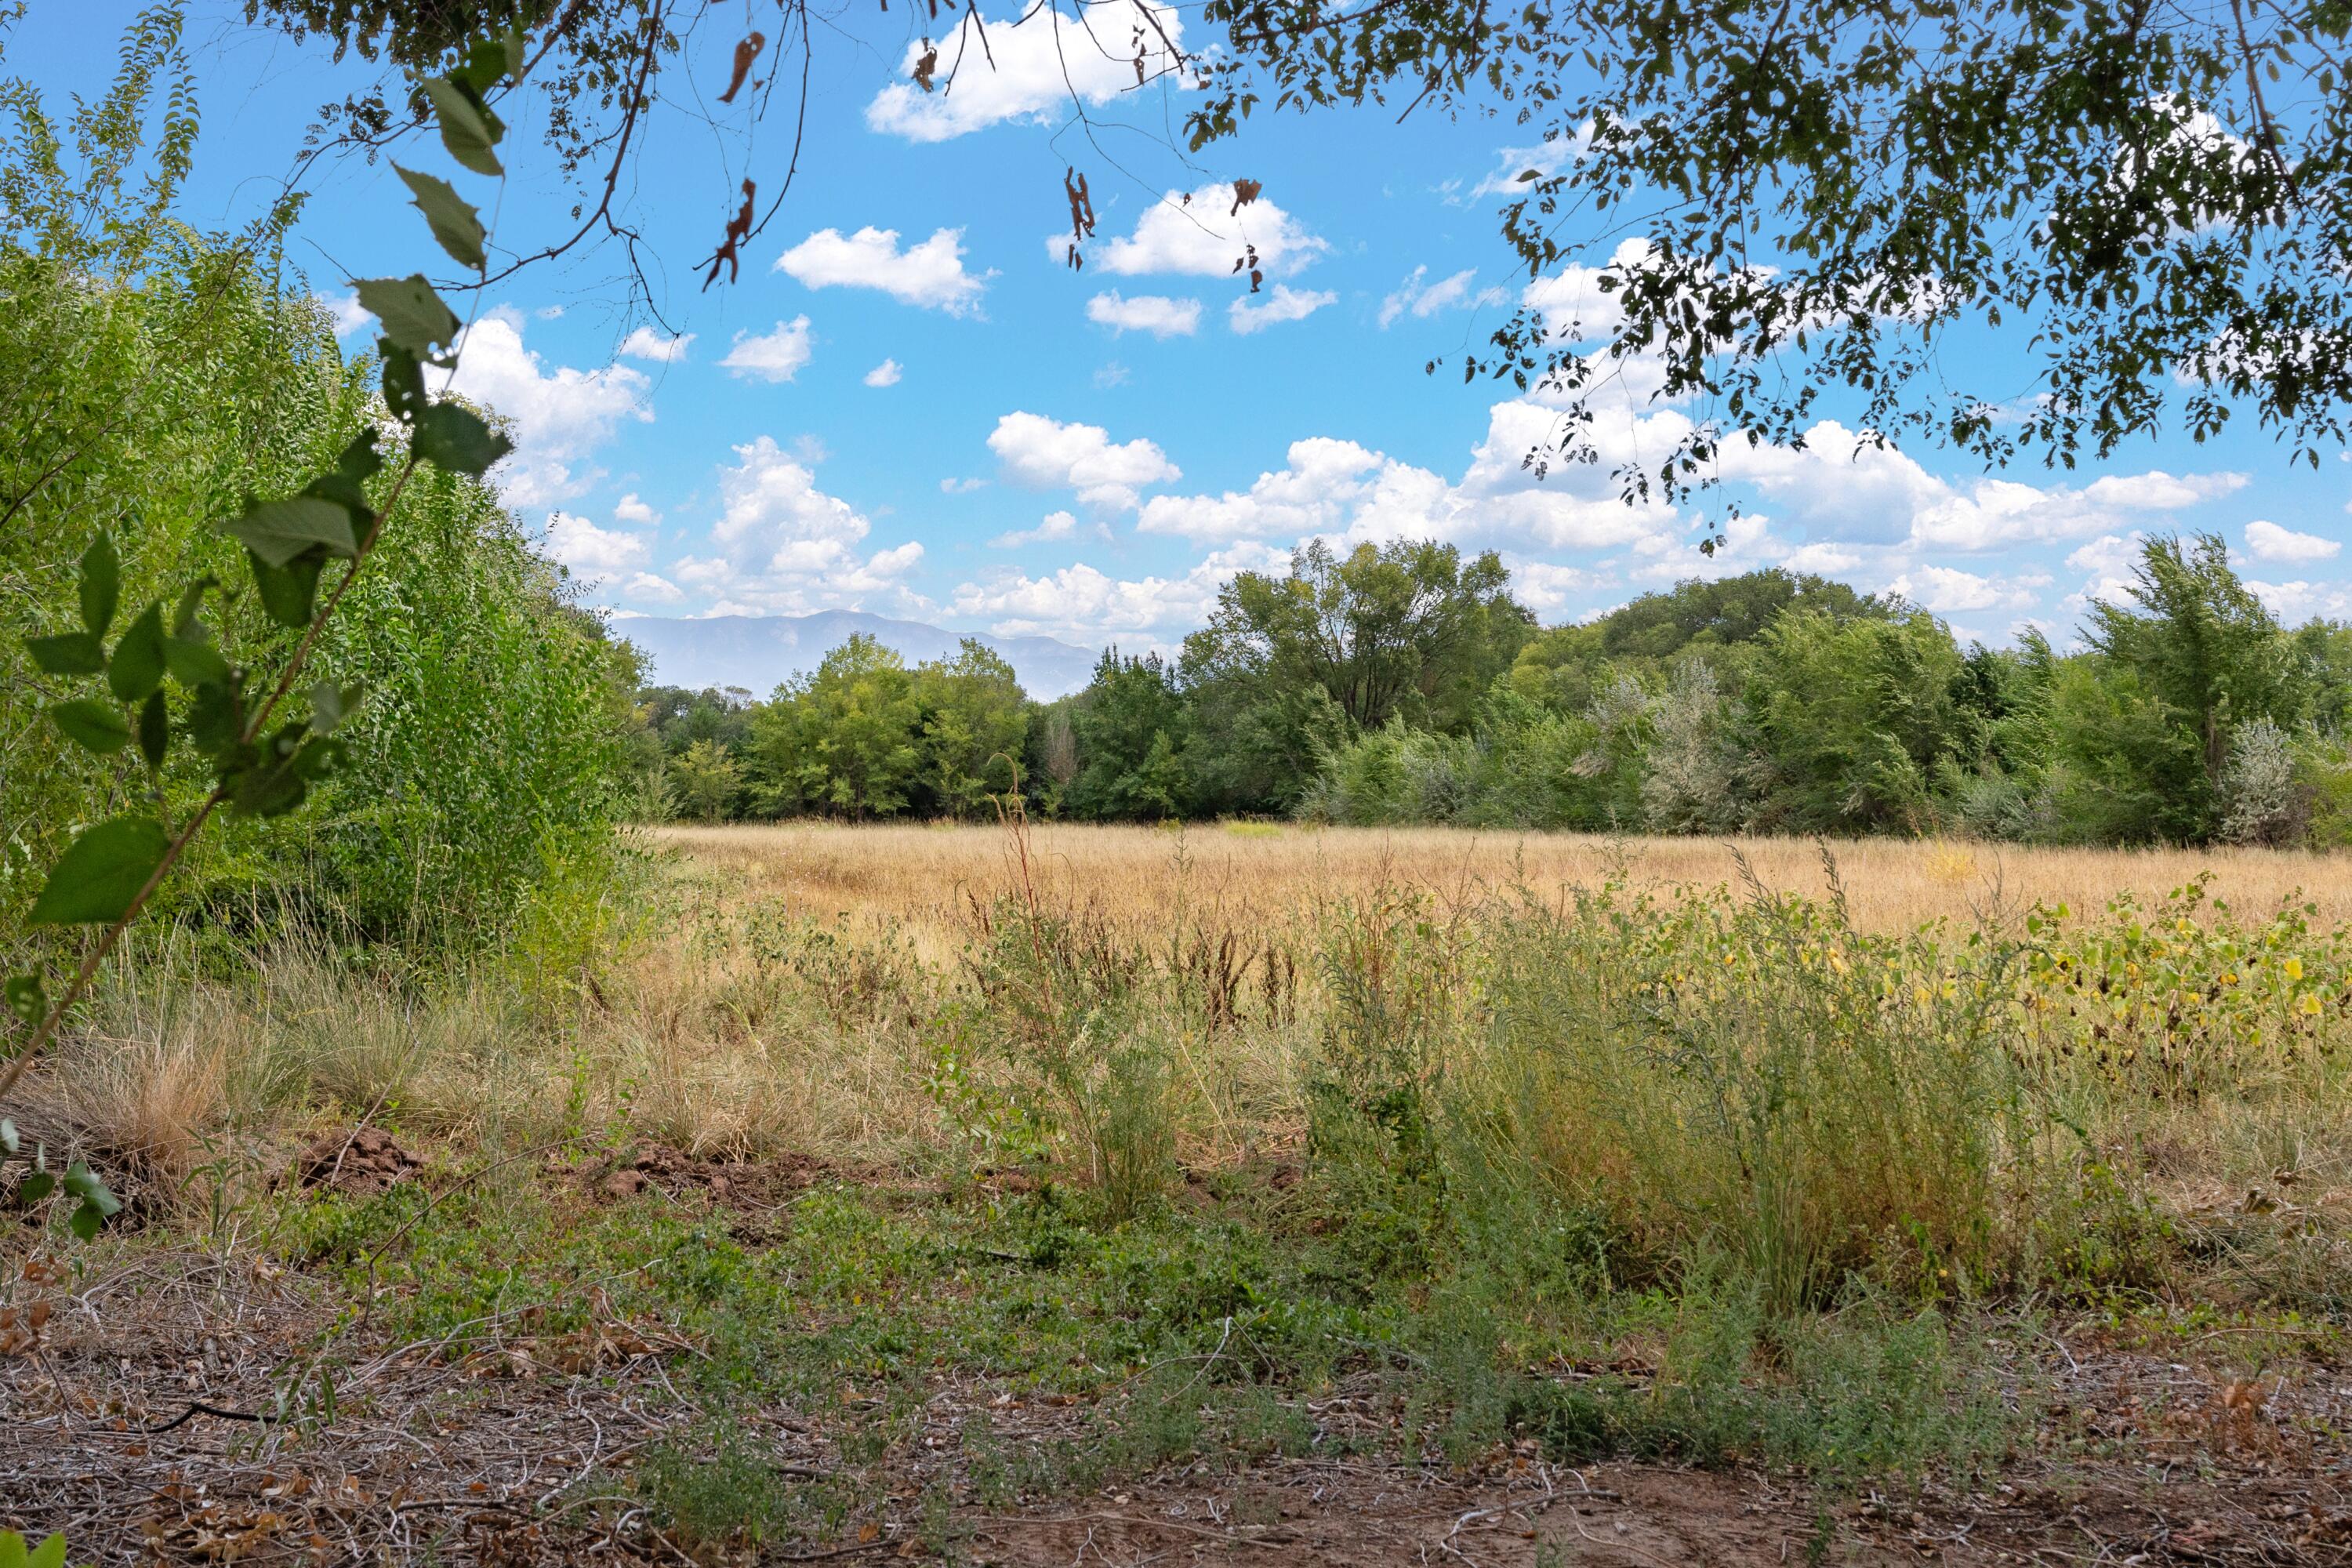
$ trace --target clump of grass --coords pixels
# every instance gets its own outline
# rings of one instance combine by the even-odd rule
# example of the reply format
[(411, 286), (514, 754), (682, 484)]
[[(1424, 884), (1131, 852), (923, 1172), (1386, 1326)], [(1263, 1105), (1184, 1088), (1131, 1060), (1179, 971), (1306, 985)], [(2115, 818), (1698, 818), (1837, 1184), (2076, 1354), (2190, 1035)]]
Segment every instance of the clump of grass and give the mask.
[[(1738, 1259), (1777, 1312), (1822, 1304), (1848, 1275), (1891, 1264), (1947, 1281), (1990, 1279), (2013, 1263), (2008, 1196), (2039, 1151), (1983, 985), (1962, 994), (1924, 939), (1865, 939), (1843, 918), (1843, 909), (1757, 893), (1743, 904), (1716, 896), (1667, 908), (1605, 888), (1579, 897), (1565, 914), (1529, 904), (1497, 930), (1493, 1035), (1461, 1090), (1486, 1127), (1522, 1144), (1532, 1166), (1570, 1197), (1603, 1204), (1622, 1230), (1653, 1251), (1719, 1253)], [(1922, 976), (1898, 993), (1895, 976)]]

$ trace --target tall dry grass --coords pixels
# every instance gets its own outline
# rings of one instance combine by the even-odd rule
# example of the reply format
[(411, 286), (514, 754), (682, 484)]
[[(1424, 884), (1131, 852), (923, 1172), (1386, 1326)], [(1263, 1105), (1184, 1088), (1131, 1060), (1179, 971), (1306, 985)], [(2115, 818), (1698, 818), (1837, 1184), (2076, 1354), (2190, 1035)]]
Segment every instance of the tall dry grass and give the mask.
[[(1728, 887), (1738, 883), (1741, 857), (1769, 888), (1818, 899), (1830, 890), (1816, 840), (1484, 833), (1445, 828), (1382, 829), (1239, 823), (1169, 828), (1047, 825), (1030, 827), (1034, 876), (1048, 898), (1147, 924), (1190, 910), (1234, 927), (1284, 926), (1300, 908), (1396, 886), (1426, 889), (1448, 902), (1468, 903), (1519, 884), (1547, 895), (1618, 877), (1634, 889)], [(1994, 900), (2020, 907), (2038, 901), (2092, 912), (2125, 891), (2149, 904), (2196, 877), (2210, 876), (2213, 896), (2258, 917), (2294, 899), (2315, 902), (2321, 924), (2352, 921), (2352, 858), (2260, 848), (2163, 849), (2050, 848), (1874, 837), (1832, 846), (1855, 925), (1865, 931), (1892, 931), (1946, 916), (1963, 921)], [(1018, 877), (1005, 833), (990, 826), (793, 824), (659, 827), (650, 838), (745, 896), (782, 895), (807, 912), (887, 918), (914, 930), (934, 949), (955, 945), (967, 900), (1008, 890)]]
[[(655, 878), (618, 919), (608, 889), (576, 889), (598, 913), (529, 922), (550, 937), (430, 984), (358, 970), (320, 942), (276, 942), (236, 983), (196, 979), (163, 948), (112, 973), (95, 1016), (37, 1081), (58, 1134), (143, 1174), (157, 1192), (193, 1191), (226, 1139), (260, 1167), (320, 1131), (363, 1119), (466, 1150), (635, 1134), (704, 1155), (815, 1154), (940, 1173), (1029, 1163), (1138, 1211), (1182, 1168), (1240, 1167), (1266, 1155), (1355, 1163), (1394, 1189), (1594, 1215), (1613, 1245), (1643, 1258), (1728, 1257), (1779, 1302), (1812, 1301), (1883, 1255), (1994, 1283), (2068, 1269), (2088, 1279), (2137, 1279), (2137, 1236), (2207, 1235), (2213, 1256), (2270, 1259), (2293, 1249), (2237, 1233), (2249, 1187), (2302, 1225), (2296, 1289), (2316, 1300), (2352, 1238), (2352, 934), (2326, 923), (2347, 894), (2326, 859), (2020, 852), (1989, 867), (1966, 846), (1871, 845), (1746, 845), (1749, 887), (1730, 846), (1370, 830), (812, 827), (668, 830)], [(2238, 912), (2161, 897), (2205, 871)], [(2079, 912), (2028, 933), (2020, 909), (2033, 899)], [(2298, 886), (2322, 918), (2273, 912)], [(2130, 892), (2140, 905), (2110, 919), (2105, 900)]]

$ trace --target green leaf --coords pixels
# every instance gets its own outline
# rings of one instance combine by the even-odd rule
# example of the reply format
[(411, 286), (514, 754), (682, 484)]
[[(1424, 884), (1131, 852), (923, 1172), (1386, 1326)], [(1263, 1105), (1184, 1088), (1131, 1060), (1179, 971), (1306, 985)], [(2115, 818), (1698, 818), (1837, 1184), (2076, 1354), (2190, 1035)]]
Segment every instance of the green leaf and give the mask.
[(379, 338), (377, 348), (382, 364), (382, 385), (387, 406), (395, 417), (413, 424), (426, 408), (426, 395), (420, 363), (416, 355), (393, 342), (389, 338)]
[(28, 1568), (29, 1558), (26, 1542), (22, 1535), (15, 1531), (0, 1531), (0, 1568)]
[(207, 682), (225, 680), (230, 672), (226, 658), (204, 637), (205, 628), (197, 625), (190, 628), (194, 635), (180, 635), (166, 639), (164, 649), (166, 666), (172, 676), (184, 687), (193, 689)]
[(241, 687), (234, 678), (206, 683), (195, 689), (186, 724), (192, 742), (202, 753), (226, 763), (236, 747), (245, 720)]
[(417, 173), (394, 163), (393, 166), (413, 193), (415, 204), (425, 216), (436, 239), (458, 264), (479, 271), (485, 265), (484, 243), (487, 236), (476, 207), (465, 202), (448, 183), (433, 175)]
[(186, 638), (196, 626), (203, 594), (208, 589), (217, 585), (217, 579), (208, 575), (188, 584), (183, 590), (176, 605), (171, 626), (172, 637)]
[(300, 499), (325, 500), (341, 508), (349, 521), (349, 535), (354, 542), (354, 556), (373, 529), (374, 514), (361, 485), (338, 469), (320, 475), (305, 487)]
[(483, 37), (474, 42), (462, 62), (449, 73), (451, 80), (477, 102), (504, 78), (520, 72), (522, 43), (518, 33), (511, 28), (504, 37)]
[(141, 701), (158, 689), (164, 676), (165, 656), (161, 602), (157, 600), (140, 615), (119, 638), (109, 661), (107, 675), (110, 688), (123, 703)]
[(248, 560), (266, 612), (280, 625), (296, 628), (307, 626), (312, 618), (318, 578), (324, 563), (323, 556), (313, 552), (299, 556), (282, 567), (272, 567), (249, 550)]
[(16, 1187), (16, 1197), (19, 1205), (28, 1205), (37, 1203), (50, 1194), (57, 1188), (58, 1179), (53, 1173), (44, 1171), (29, 1173)]
[(446, 400), (431, 405), (417, 421), (413, 447), (417, 456), (446, 470), (478, 477), (511, 450), (511, 441), (493, 430), (480, 416), (460, 404)]
[(86, 631), (26, 639), (26, 645), (36, 664), (46, 673), (59, 675), (95, 675), (105, 668), (104, 652), (98, 637)]
[(314, 737), (305, 743), (306, 724), (297, 723), (282, 727), (258, 752), (254, 760), (223, 783), (228, 788), (230, 808), (241, 815), (267, 817), (283, 815), (299, 806), (307, 793), (308, 783), (324, 772), (326, 764), (340, 752), (340, 742)]
[(436, 116), (445, 148), (458, 163), (475, 173), (492, 177), (502, 175), (504, 170), (492, 150), (503, 135), (503, 127), (498, 117), (463, 85), (448, 77), (430, 78), (423, 84)]
[(288, 764), (295, 775), (308, 783), (315, 783), (327, 775), (333, 768), (348, 760), (348, 749), (341, 741), (320, 735), (315, 735), (305, 743)]
[(161, 770), (168, 750), (170, 731), (167, 703), (163, 690), (159, 688), (147, 700), (142, 710), (138, 729), (138, 738), (142, 754), (152, 770)]
[(371, 424), (363, 427), (337, 458), (337, 471), (355, 485), (362, 485), (382, 470), (384, 462), (377, 448), (378, 429)]
[(79, 592), (80, 611), (84, 626), (93, 637), (101, 637), (110, 628), (118, 603), (121, 574), (119, 555), (110, 535), (102, 530), (80, 557)]
[(66, 1568), (67, 1541), (62, 1531), (54, 1532), (32, 1552), (27, 1561), (26, 1568)]
[(363, 695), (363, 689), (359, 683), (339, 688), (334, 682), (323, 680), (314, 684), (310, 693), (312, 708), (311, 730), (320, 736), (331, 733), (355, 711)]
[(351, 511), (341, 502), (308, 494), (254, 505), (241, 517), (222, 524), (223, 531), (244, 542), (255, 555), (272, 567), (283, 567), (313, 546), (323, 546), (329, 553), (348, 559), (357, 554)]
[(76, 1237), (85, 1243), (94, 1241), (103, 1225), (106, 1213), (94, 1204), (85, 1201), (75, 1209), (68, 1221), (69, 1229)]
[(169, 838), (162, 826), (152, 817), (125, 815), (86, 828), (65, 851), (47, 879), (27, 918), (30, 924), (110, 924), (121, 918), (168, 854)]
[(266, 818), (287, 815), (299, 806), (307, 795), (307, 783), (284, 763), (272, 766), (257, 766), (245, 771), (233, 784), (229, 805), (239, 815)]
[(77, 1161), (72, 1163), (63, 1180), (63, 1185), (68, 1193), (97, 1207), (105, 1217), (110, 1217), (121, 1212), (121, 1205), (95, 1173), (84, 1162)]
[[(47, 1005), (42, 976), (38, 973), (10, 977), (0, 989), (9, 1013), (29, 1026), (37, 1026), (47, 1014)], [(0, 1118), (0, 1155), (12, 1155), (18, 1152), (13, 1122)]]
[(88, 751), (109, 755), (122, 749), (131, 741), (131, 731), (117, 705), (96, 699), (79, 699), (55, 704), (49, 710), (54, 723), (67, 737)]
[(459, 320), (420, 273), (402, 279), (384, 279), (356, 280), (353, 285), (362, 305), (378, 317), (389, 341), (420, 357), (429, 356), (435, 345), (453, 342), (460, 327)]

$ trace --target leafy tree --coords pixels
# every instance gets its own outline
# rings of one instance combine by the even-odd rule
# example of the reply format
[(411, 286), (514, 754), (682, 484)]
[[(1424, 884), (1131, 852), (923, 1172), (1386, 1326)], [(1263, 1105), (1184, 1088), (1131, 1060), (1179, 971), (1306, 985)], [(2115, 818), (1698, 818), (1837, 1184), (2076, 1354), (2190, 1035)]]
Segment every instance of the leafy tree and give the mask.
[(2172, 537), (2147, 540), (2127, 592), (2136, 607), (2095, 600), (2085, 637), (2094, 651), (2137, 672), (2152, 696), (2191, 731), (2209, 782), (2218, 782), (2227, 763), (2232, 727), (2252, 720), (2294, 721), (2305, 701), (2306, 666), (2276, 621), (2230, 566), (2226, 543), (2210, 534), (2199, 536), (2192, 549)]
[[(0, 1079), (4, 1100), (65, 1024), (126, 931), (184, 866), (215, 816), (265, 826), (297, 810), (351, 758), (341, 730), (366, 697), (361, 686), (319, 678), (355, 589), (367, 594), (394, 557), (383, 548), (410, 490), (462, 494), (511, 447), (477, 410), (425, 389), (425, 366), (452, 367), (463, 353), (463, 321), (422, 276), (356, 279), (356, 295), (383, 329), (375, 349), (384, 407), (400, 427), (358, 423), (337, 448), (327, 444), (343, 409), (322, 398), (291, 441), (309, 477), (210, 500), (202, 515), (242, 548), (244, 573), (186, 573), (176, 584), (129, 578), (112, 529), (95, 531), (76, 562), (74, 607), (19, 644), (37, 675), (29, 679), (57, 735), (111, 772), (103, 818), (85, 825), (47, 868), (23, 919), (31, 928), (93, 928), (54, 994), (43, 957), (0, 986), (9, 1014), (29, 1030)], [(77, 189), (38, 100), (19, 82), (0, 89), (0, 109), (14, 116), (19, 154), (0, 179), (5, 261), (16, 277), (50, 283), (66, 318), (82, 299), (135, 290), (154, 271), (141, 247), (152, 236), (194, 141), (177, 11), (161, 6), (135, 26), (112, 91), (74, 121), (87, 177)], [(420, 83), (450, 154), (477, 173), (498, 176), (501, 127), (484, 110), (482, 93), (527, 74), (522, 37), (482, 40), (452, 71)], [(153, 389), (135, 382), (95, 406), (47, 398), (24, 419), (67, 458), (14, 476), (1, 523), (57, 502), (79, 458), (130, 421)], [(439, 175), (398, 170), (444, 250), (479, 280), (487, 260), (478, 210)], [(141, 142), (143, 106), (164, 74), (175, 77), (150, 212), (110, 222)], [(79, 1164), (62, 1184), (79, 1202), (70, 1224), (86, 1237), (121, 1205)], [(54, 1184), (37, 1148), (20, 1195), (34, 1198)], [(252, 278), (256, 251), (240, 246), (222, 272), (229, 283)], [(25, 1153), (16, 1126), (0, 1119), (0, 1159)], [(163, 466), (168, 443), (131, 458), (133, 471)], [(139, 487), (121, 486), (108, 516), (120, 523)], [(320, 370), (341, 380), (341, 360), (329, 350)], [(249, 601), (226, 586), (249, 578)], [(219, 392), (197, 379), (205, 406)]]
[(2310, 720), (2322, 731), (2339, 731), (2352, 726), (2352, 624), (2315, 619), (2294, 633), (2296, 654), (2306, 672), (2311, 692)]
[[(1997, 463), (2029, 449), (2064, 464), (2164, 427), (2175, 417), (2201, 440), (2244, 407), (2309, 461), (2345, 444), (2352, 379), (2352, 77), (2340, 64), (2352, 12), (2332, 3), (2168, 9), (2022, 0), (1925, 9), (1838, 0), (1795, 14), (1777, 0), (1711, 0), (1664, 7), (1640, 0), (1545, 0), (1501, 10), (1476, 0), (1210, 0), (1232, 54), (1189, 119), (1193, 145), (1234, 133), (1260, 101), (1301, 109), (1405, 97), (1439, 110), (1511, 113), (1553, 145), (1506, 212), (1504, 235), (1531, 276), (1590, 267), (1603, 308), (1580, 322), (1523, 310), (1464, 372), (1550, 386), (1567, 404), (1571, 455), (1592, 456), (1590, 396), (1636, 354), (1655, 364), (1664, 396), (1712, 399), (1683, 441), (1622, 477), (1630, 489), (1706, 479), (1722, 445), (1746, 432), (1780, 442), (1802, 433), (1831, 393), (1855, 406), (1846, 423), (1871, 440), (1921, 432)], [(2032, 366), (2026, 401), (2011, 362), (1940, 353), (1947, 342), (2006, 326)], [(1998, 387), (1951, 381), (1955, 363), (1983, 364)]]
[(1754, 747), (1769, 769), (1768, 791), (1752, 821), (1782, 831), (1927, 830), (1935, 821), (1929, 782), (1967, 733), (1961, 709), (1963, 659), (1947, 627), (1922, 611), (1896, 619), (1838, 619), (1823, 610), (1786, 613), (1769, 626), (1748, 674), (1746, 717)]
[[(43, 710), (79, 693), (30, 661), (23, 638), (56, 628), (57, 590), (103, 531), (117, 553), (120, 599), (133, 609), (161, 595), (173, 621), (185, 579), (251, 580), (245, 542), (222, 529), (253, 497), (290, 496), (335, 462), (368, 425), (383, 359), (343, 355), (329, 316), (284, 265), (276, 217), (236, 234), (201, 235), (169, 214), (196, 135), (176, 15), (158, 8), (132, 24), (114, 84), (68, 124), (53, 123), (28, 88), (0, 94), (0, 119), (12, 128), (0, 191), (0, 386), (43, 390), (11, 423), (0, 456), (0, 578), (26, 590), (0, 597), (0, 839), (15, 847), (0, 876), (0, 925), (10, 963), (29, 962), (25, 912), (72, 826), (120, 812), (132, 785), (121, 752), (96, 754), (67, 742)], [(465, 474), (420, 466), (401, 489), (398, 516), (303, 655), (307, 676), (370, 693), (335, 731), (344, 761), (306, 786), (308, 810), (281, 816), (215, 816), (151, 901), (157, 909), (277, 910), (331, 917), (353, 935), (424, 946), (495, 937), (509, 913), (570, 858), (602, 853), (625, 763), (630, 660), (529, 542), (490, 486)], [(302, 641), (250, 590), (205, 605), (216, 642), (268, 672)], [(200, 809), (218, 770), (176, 744), (161, 771), (162, 808), (175, 821)]]
[(1025, 773), (1038, 806), (1047, 816), (1059, 816), (1065, 794), (1078, 773), (1078, 752), (1071, 717), (1076, 698), (1066, 696), (1034, 709), (1028, 728), (1028, 746)]
[(915, 672), (914, 695), (921, 712), (923, 781), (933, 810), (963, 817), (982, 810), (990, 795), (1012, 793), (1017, 786), (1029, 729), (1029, 705), (1012, 667), (1001, 655), (974, 639), (964, 638), (954, 658), (924, 663)]
[(2147, 541), (2124, 604), (2095, 601), (2084, 633), (2089, 654), (2062, 675), (2052, 691), (2052, 727), (2066, 793), (2062, 814), (2089, 839), (2129, 842), (2202, 842), (2216, 831), (2225, 808), (2221, 791), (2237, 726), (2258, 720), (2290, 725), (2301, 718), (2310, 697), (2312, 666), (2305, 647), (2285, 634), (2229, 565), (2226, 547), (2217, 537), (2200, 536), (2191, 546), (2174, 537)]
[(1720, 580), (1688, 580), (1668, 590), (1643, 595), (1587, 623), (1546, 629), (1521, 647), (1509, 672), (1515, 690), (1575, 710), (1594, 699), (1607, 683), (1603, 672), (1609, 668), (1639, 669), (1694, 650), (1706, 650), (1718, 667), (1729, 663), (1714, 651), (1752, 646), (1777, 617), (1788, 610), (1817, 609), (1837, 619), (1897, 615), (1904, 605), (1816, 575), (1771, 567)]
[(681, 753), (667, 763), (667, 775), (687, 809), (706, 822), (716, 822), (727, 814), (741, 784), (741, 770), (726, 748), (715, 740), (706, 739), (692, 741)]
[(1534, 629), (1532, 616), (1507, 595), (1507, 573), (1491, 552), (1466, 563), (1454, 546), (1411, 541), (1360, 545), (1343, 556), (1319, 539), (1296, 552), (1286, 576), (1244, 572), (1224, 585), (1208, 624), (1185, 640), (1180, 671), (1205, 742), (1194, 772), (1203, 804), (1229, 810), (1287, 809), (1324, 752), (1351, 731), (1379, 729), (1394, 718), (1451, 732), (1467, 730), (1486, 689)]
[(679, 687), (647, 687), (637, 692), (636, 721), (656, 738), (661, 752), (677, 754), (698, 741), (714, 741), (733, 752), (747, 743), (751, 731), (751, 693), (740, 688), (707, 688), (698, 692)]
[(856, 634), (826, 654), (814, 673), (783, 686), (752, 721), (754, 770), (771, 810), (810, 808), (858, 817), (893, 815), (906, 808), (921, 774), (921, 710), (913, 679), (898, 654), (867, 634)]
[(1066, 814), (1082, 820), (1149, 820), (1186, 815), (1193, 799), (1186, 752), (1192, 731), (1190, 707), (1158, 654), (1122, 658), (1114, 647), (1105, 652), (1087, 688), (1071, 703), (1067, 712), (1079, 765), (1062, 801)]

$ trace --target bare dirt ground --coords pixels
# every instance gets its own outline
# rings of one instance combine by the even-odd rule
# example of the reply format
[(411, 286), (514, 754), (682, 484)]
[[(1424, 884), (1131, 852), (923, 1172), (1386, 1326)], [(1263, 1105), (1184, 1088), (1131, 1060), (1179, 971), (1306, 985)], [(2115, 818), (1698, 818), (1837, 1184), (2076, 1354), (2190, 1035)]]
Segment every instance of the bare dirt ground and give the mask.
[[(1758, 1473), (1622, 1462), (1562, 1467), (1525, 1442), (1463, 1468), (1304, 1457), (1191, 1462), (1126, 1479), (1087, 1495), (1006, 1496), (977, 1486), (964, 1434), (982, 1413), (1000, 1449), (1083, 1440), (1087, 1411), (940, 1373), (919, 1416), (877, 1461), (851, 1462), (827, 1416), (772, 1408), (752, 1417), (764, 1458), (785, 1482), (845, 1482), (832, 1515), (798, 1536), (692, 1552), (656, 1527), (629, 1481), (637, 1455), (688, 1430), (698, 1413), (670, 1375), (698, 1352), (685, 1338), (597, 1309), (587, 1329), (550, 1335), (528, 1313), (468, 1326), (467, 1341), (397, 1342), (346, 1298), (251, 1254), (157, 1248), (40, 1295), (52, 1308), (0, 1362), (0, 1526), (68, 1532), (75, 1563), (725, 1563), (922, 1559), (1038, 1568), (1050, 1564), (1589, 1564), (1604, 1568), (1783, 1563), (2352, 1563), (2352, 1377), (2316, 1366), (2251, 1382), (2071, 1333), (2035, 1351), (2056, 1392), (2041, 1442), (1987, 1489), (1824, 1497)], [(698, 1188), (709, 1201), (805, 1184), (805, 1169), (738, 1171), (735, 1181), (656, 1153), (621, 1168), (563, 1174), (617, 1195), (647, 1180)], [(1308, 1406), (1321, 1442), (1380, 1430), (1391, 1418), (1370, 1387), (1342, 1384)]]

